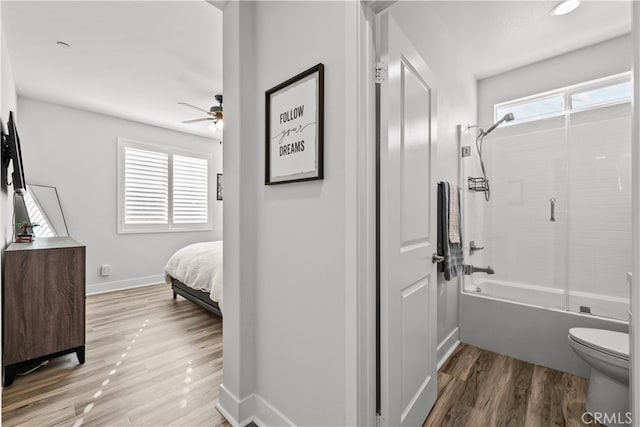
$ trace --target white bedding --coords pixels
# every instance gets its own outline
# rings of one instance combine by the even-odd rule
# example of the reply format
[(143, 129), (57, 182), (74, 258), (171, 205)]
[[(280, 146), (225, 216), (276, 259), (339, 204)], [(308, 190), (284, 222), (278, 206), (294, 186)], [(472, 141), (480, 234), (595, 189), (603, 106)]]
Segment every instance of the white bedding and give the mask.
[(165, 279), (170, 285), (172, 277), (193, 288), (209, 293), (211, 300), (218, 303), (221, 311), (223, 304), (223, 241), (214, 241), (193, 244), (185, 247), (179, 250), (170, 258), (165, 267)]

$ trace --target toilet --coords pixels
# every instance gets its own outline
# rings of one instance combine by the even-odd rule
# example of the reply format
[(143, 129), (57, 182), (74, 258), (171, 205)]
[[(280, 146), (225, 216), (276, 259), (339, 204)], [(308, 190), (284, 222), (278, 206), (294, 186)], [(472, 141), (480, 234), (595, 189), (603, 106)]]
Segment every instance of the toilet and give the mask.
[(578, 355), (591, 366), (588, 395), (586, 405), (586, 410), (591, 413), (619, 414), (623, 417), (629, 410), (629, 335), (625, 333), (607, 330), (588, 328), (573, 328), (569, 330), (568, 343)]

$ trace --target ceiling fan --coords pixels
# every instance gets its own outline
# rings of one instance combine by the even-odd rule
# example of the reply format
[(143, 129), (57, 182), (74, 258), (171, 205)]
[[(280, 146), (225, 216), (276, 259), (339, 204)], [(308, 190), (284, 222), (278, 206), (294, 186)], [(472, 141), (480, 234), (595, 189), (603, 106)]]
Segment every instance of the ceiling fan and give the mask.
[(204, 109), (185, 102), (177, 102), (181, 105), (185, 105), (198, 110), (207, 114), (208, 117), (186, 120), (182, 121), (182, 123), (194, 123), (204, 121), (212, 121), (215, 126), (218, 130), (222, 130), (224, 125), (223, 116), (223, 94), (216, 94), (215, 99), (219, 105), (210, 106), (209, 110)]

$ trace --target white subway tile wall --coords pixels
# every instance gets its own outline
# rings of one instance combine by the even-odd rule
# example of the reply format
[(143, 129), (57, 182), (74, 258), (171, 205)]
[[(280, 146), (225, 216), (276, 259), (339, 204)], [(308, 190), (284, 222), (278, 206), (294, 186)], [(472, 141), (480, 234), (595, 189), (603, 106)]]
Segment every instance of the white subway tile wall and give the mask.
[[(484, 154), (491, 187), (491, 201), (485, 202), (482, 193), (464, 192), (466, 241), (473, 240), (486, 248), (480, 257), (476, 254), (467, 259), (477, 265), (481, 262), (492, 266), (496, 272), (495, 276), (474, 275), (473, 280), (465, 279), (465, 289), (474, 291), (484, 286), (483, 293), (501, 291), (495, 296), (526, 303), (579, 312), (581, 305), (589, 306), (594, 315), (626, 319), (629, 304), (626, 274), (631, 268), (631, 107), (628, 103), (572, 114), (566, 118), (552, 119), (499, 129), (484, 140)], [(463, 179), (476, 175), (477, 153), (462, 160)], [(550, 220), (550, 198), (555, 198), (555, 221)]]

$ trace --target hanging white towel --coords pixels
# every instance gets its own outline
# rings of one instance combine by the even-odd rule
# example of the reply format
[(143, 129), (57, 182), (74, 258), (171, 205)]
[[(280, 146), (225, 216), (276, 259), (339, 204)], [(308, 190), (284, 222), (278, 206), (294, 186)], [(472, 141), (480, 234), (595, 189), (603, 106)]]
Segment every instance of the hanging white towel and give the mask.
[(448, 230), (449, 240), (452, 243), (461, 243), (460, 234), (460, 230), (459, 226), (460, 222), (459, 213), (459, 187), (450, 183), (449, 212), (449, 226)]

